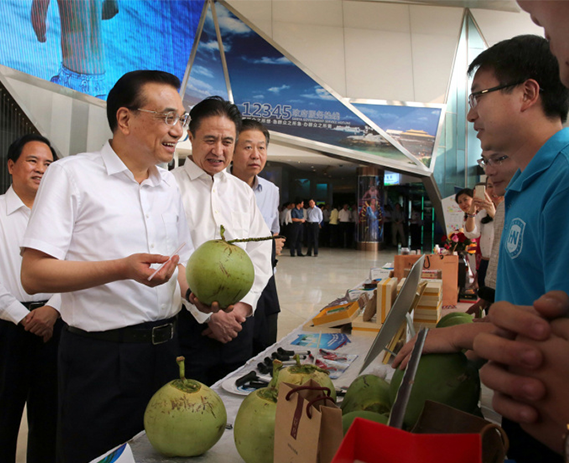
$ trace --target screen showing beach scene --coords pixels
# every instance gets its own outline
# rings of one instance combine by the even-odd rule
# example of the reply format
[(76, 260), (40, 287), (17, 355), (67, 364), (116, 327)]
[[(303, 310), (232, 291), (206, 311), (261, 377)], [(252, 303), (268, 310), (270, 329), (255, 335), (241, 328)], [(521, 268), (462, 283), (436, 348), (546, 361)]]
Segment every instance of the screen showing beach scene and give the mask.
[(427, 167), (430, 167), (440, 118), (442, 114), (442, 108), (436, 108), (432, 107), (400, 105), (351, 103), (392, 138), (398, 142)]
[[(350, 150), (386, 158), (407, 164), (415, 164), (390, 142), (389, 138), (372, 128), (332, 93), (322, 86), (226, 8), (217, 2), (215, 9), (219, 25), (232, 95), (244, 118), (256, 119), (263, 123), (269, 130)], [(196, 89), (204, 88), (214, 82), (212, 92), (221, 92), (222, 88), (219, 67), (200, 58), (207, 53), (199, 54), (204, 42), (200, 40), (197, 57), (192, 64), (186, 90), (190, 94), (183, 97), (189, 103), (196, 94)], [(213, 39), (213, 17), (208, 14), (203, 30), (210, 36), (209, 49), (213, 52), (216, 46)], [(199, 72), (194, 70), (194, 65), (199, 67)]]

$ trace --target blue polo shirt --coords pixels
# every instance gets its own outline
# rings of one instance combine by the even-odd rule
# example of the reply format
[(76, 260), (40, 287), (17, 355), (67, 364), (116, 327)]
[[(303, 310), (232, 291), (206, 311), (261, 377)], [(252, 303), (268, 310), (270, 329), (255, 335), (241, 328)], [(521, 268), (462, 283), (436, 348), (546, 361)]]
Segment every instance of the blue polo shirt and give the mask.
[(569, 294), (569, 129), (563, 129), (551, 137), (539, 150), (523, 172), (519, 171), (513, 177), (507, 189), (505, 197), (505, 221), (500, 246), (499, 263), (497, 277), (496, 301), (504, 300), (515, 304), (530, 305), (545, 293), (552, 290), (562, 290)]

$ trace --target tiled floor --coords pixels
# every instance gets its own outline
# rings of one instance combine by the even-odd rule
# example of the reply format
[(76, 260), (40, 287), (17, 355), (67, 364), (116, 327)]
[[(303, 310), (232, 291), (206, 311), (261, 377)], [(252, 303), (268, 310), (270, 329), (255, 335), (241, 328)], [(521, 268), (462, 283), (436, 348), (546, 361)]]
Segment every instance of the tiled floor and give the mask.
[[(361, 251), (338, 249), (321, 248), (318, 257), (292, 257), (286, 252), (279, 259), (276, 277), (281, 307), (278, 335), (280, 339), (302, 323), (328, 302), (343, 295), (347, 289), (352, 287), (368, 277), (370, 267), (380, 266), (393, 260), (394, 251), (384, 251), (377, 253), (368, 253)], [(17, 463), (25, 463), (27, 424), (24, 417), (18, 448)]]

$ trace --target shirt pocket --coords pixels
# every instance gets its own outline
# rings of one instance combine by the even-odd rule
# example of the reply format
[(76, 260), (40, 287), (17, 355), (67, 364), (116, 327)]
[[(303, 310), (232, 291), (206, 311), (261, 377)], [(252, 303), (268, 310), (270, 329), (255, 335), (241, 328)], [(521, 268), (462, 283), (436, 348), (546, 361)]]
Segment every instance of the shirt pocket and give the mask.
[(250, 238), (248, 235), (251, 223), (251, 215), (249, 212), (235, 211), (231, 211), (232, 221), (232, 228), (235, 234), (236, 234), (235, 238)]
[(161, 252), (167, 255), (171, 255), (181, 243), (178, 243), (178, 214), (169, 212), (162, 214), (162, 219), (164, 231), (164, 240), (161, 247)]

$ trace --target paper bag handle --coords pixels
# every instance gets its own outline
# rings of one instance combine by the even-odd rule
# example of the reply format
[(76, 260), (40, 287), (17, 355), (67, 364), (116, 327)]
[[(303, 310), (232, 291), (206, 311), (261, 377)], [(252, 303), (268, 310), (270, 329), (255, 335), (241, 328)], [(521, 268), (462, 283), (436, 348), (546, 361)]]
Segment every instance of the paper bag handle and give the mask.
[(509, 448), (509, 440), (506, 433), (505, 432), (502, 427), (492, 423), (489, 423), (481, 429), (480, 434), (482, 437), (489, 432), (491, 432), (495, 429), (497, 431), (502, 441), (504, 449), (504, 453), (505, 451), (506, 453)]
[(327, 397), (331, 395), (331, 391), (330, 389), (325, 387), (303, 386), (299, 386), (290, 390), (285, 397), (287, 401), (289, 401), (292, 394), (299, 391), (306, 390), (323, 391), (327, 393)]
[(308, 418), (311, 419), (312, 417), (312, 406), (317, 402), (322, 400), (326, 401), (329, 400), (333, 402), (331, 403), (335, 403), (335, 401), (332, 397), (328, 396), (320, 396), (308, 402), (306, 411), (307, 413)]

